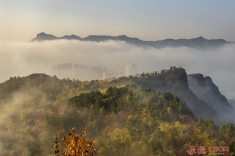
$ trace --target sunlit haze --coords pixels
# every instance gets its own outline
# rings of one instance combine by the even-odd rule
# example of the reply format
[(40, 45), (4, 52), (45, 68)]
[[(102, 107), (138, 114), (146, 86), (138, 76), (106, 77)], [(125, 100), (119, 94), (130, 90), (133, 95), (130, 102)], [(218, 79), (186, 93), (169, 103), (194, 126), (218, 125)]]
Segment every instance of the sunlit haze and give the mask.
[(142, 40), (161, 40), (169, 38), (177, 39), (184, 38), (189, 39), (201, 36), (208, 39), (224, 39), (231, 42), (235, 41), (235, 8), (235, 1), (204, 0), (192, 1), (158, 1), (154, 0), (146, 1), (133, 0), (125, 1), (110, 1), (106, 0), (98, 1), (83, 1), (43, 0), (37, 1), (23, 0), (19, 1), (15, 0), (0, 0), (0, 46), (0, 65), (1, 75), (0, 80), (2, 82), (14, 76), (25, 76), (34, 72), (38, 72), (50, 74), (50, 69), (52, 65), (57, 64), (70, 63), (101, 66), (110, 68), (119, 72), (124, 72), (125, 66), (132, 63), (136, 64), (138, 68), (138, 72), (145, 72), (166, 69), (172, 66), (181, 66), (186, 69), (188, 73), (201, 73), (207, 76), (211, 76), (213, 80), (218, 86), (223, 94), (230, 98), (235, 98), (234, 87), (232, 82), (235, 78), (234, 72), (234, 54), (235, 50), (234, 46), (226, 46), (215, 51), (199, 51), (188, 48), (179, 48), (175, 49), (167, 48), (161, 50), (157, 50), (153, 48), (144, 49), (129, 45), (122, 42), (117, 43), (113, 42), (101, 43), (70, 41), (57, 41), (41, 43), (28, 43), (31, 39), (35, 38), (37, 34), (43, 32), (60, 37), (66, 35), (70, 35), (74, 34), (81, 37), (85, 37), (89, 35), (105, 35), (116, 36), (124, 34), (131, 37), (136, 37)]
[(133, 0), (127, 0), (111, 1), (107, 0), (97, 1), (80, 1), (72, 0), (68, 1), (58, 0), (43, 0), (37, 1), (23, 0), (19, 1), (15, 0), (0, 0), (0, 40), (9, 40), (13, 41), (26, 42), (35, 37), (36, 33), (43, 32), (59, 36), (75, 34), (82, 37), (90, 35), (111, 35), (115, 36), (124, 34), (128, 36), (141, 38), (143, 40), (160, 40), (168, 38), (178, 39), (179, 38), (192, 38), (200, 36), (210, 39), (222, 38), (229, 41), (235, 41), (235, 37), (232, 32), (235, 32), (235, 9), (234, 11), (235, 1), (230, 0), (228, 1), (210, 0), (184, 1), (180, 0), (174, 1), (169, 1), (151, 0), (147, 1)]

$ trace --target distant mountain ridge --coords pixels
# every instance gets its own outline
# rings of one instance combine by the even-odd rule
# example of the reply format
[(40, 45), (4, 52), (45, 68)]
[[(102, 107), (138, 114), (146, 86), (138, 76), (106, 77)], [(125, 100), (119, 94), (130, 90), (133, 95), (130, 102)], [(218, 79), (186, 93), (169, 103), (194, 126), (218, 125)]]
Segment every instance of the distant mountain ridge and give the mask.
[(151, 47), (159, 49), (167, 47), (175, 48), (178, 47), (200, 48), (213, 48), (222, 46), (229, 43), (233, 43), (234, 42), (230, 42), (223, 39), (214, 39), (208, 40), (202, 37), (195, 38), (189, 39), (176, 39), (178, 40), (173, 39), (169, 39), (154, 41), (144, 41), (137, 38), (135, 38), (129, 37), (125, 35), (115, 36), (95, 35), (91, 35), (84, 38), (74, 35), (69, 35), (71, 36), (66, 35), (62, 37), (57, 37), (53, 35), (42, 32), (36, 35), (38, 36), (30, 41), (37, 41), (42, 42), (40, 41), (57, 40), (61, 39), (70, 40), (89, 41), (98, 42), (102, 42), (110, 40), (117, 41), (123, 41), (127, 43), (132, 44), (143, 47)]

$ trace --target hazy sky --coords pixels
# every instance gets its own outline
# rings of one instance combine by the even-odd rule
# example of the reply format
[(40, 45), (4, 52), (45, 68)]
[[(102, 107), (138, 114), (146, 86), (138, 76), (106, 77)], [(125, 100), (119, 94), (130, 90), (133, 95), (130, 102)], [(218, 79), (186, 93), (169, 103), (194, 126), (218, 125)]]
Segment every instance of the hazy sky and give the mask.
[(235, 58), (235, 46), (226, 46), (221, 49), (208, 52), (185, 48), (181, 48), (173, 49), (167, 48), (160, 50), (150, 48), (148, 49), (143, 49), (131, 46), (121, 42), (93, 43), (89, 42), (85, 43), (77, 41), (60, 41), (40, 43), (26, 43), (31, 39), (35, 38), (38, 33), (43, 32), (60, 37), (61, 36), (74, 34), (83, 37), (90, 35), (110, 35), (115, 36), (124, 34), (131, 37), (137, 37), (144, 40), (159, 40), (169, 38), (177, 39), (180, 38), (193, 38), (201, 36), (208, 39), (215, 39), (222, 38), (228, 41), (235, 41), (235, 0), (228, 0), (224, 1), (220, 0), (171, 0), (166, 1), (154, 0), (143, 1), (137, 0), (117, 0), (115, 1), (107, 0), (24, 0), (0, 0), (0, 82), (7, 80), (11, 76), (24, 76), (36, 72), (41, 72), (50, 74), (50, 67), (55, 64), (62, 63), (80, 63), (88, 65), (96, 65), (122, 71), (128, 63), (136, 63), (140, 71), (151, 71), (167, 69), (171, 66), (181, 66), (186, 69), (188, 73), (193, 73), (198, 72), (212, 77), (213, 81), (218, 85), (223, 94), (230, 98), (235, 98), (235, 86), (234, 82), (235, 76), (234, 62)]
[(117, 1), (104, 0), (56, 0), (0, 0), (0, 40), (5, 41), (16, 41), (25, 42), (35, 37), (37, 33), (43, 32), (59, 36), (75, 34), (82, 37), (90, 35), (111, 35), (115, 36), (124, 34), (128, 36), (140, 38), (144, 40), (158, 40), (168, 38), (192, 38), (202, 36), (209, 39), (222, 38), (231, 41), (235, 41), (235, 8), (235, 0), (229, 0), (224, 1), (220, 0), (197, 0), (193, 1), (185, 0), (171, 0), (165, 1), (161, 0), (151, 0), (145, 1), (141, 0), (115, 0)]

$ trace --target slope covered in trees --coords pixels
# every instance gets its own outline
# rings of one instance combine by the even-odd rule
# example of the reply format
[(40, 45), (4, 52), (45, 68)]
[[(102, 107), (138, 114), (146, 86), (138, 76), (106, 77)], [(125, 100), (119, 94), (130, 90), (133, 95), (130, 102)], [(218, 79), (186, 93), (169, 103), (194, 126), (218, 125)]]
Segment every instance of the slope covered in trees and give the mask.
[[(82, 132), (83, 128), (87, 126), (87, 136), (92, 140), (96, 141), (96, 149), (98, 155), (129, 155), (187, 155), (187, 151), (191, 145), (197, 147), (202, 146), (208, 147), (211, 146), (230, 146), (230, 150), (234, 152), (235, 132), (234, 124), (228, 124), (216, 125), (214, 121), (209, 118), (211, 113), (216, 112), (210, 104), (200, 99), (189, 89), (187, 75), (184, 69), (172, 67), (170, 70), (163, 70), (159, 73), (149, 73), (143, 74), (133, 77), (123, 77), (116, 79), (99, 81), (97, 80), (80, 82), (79, 80), (60, 79), (43, 74), (33, 74), (26, 77), (14, 77), (0, 85), (0, 112), (1, 116), (0, 125), (0, 147), (3, 155), (53, 155), (53, 141), (56, 135), (61, 136), (70, 129), (74, 127), (78, 133)], [(208, 107), (211, 112), (204, 109)]]

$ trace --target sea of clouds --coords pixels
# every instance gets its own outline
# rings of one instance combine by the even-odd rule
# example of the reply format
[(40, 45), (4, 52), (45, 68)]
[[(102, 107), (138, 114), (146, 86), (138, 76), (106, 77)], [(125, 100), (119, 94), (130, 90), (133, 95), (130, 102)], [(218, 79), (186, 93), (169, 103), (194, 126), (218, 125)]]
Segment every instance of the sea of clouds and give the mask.
[(160, 71), (162, 69), (168, 69), (172, 66), (181, 67), (185, 68), (187, 73), (201, 73), (212, 78), (213, 82), (217, 85), (222, 93), (228, 98), (235, 98), (235, 67), (234, 69), (235, 61), (235, 44), (229, 44), (217, 49), (198, 50), (184, 47), (178, 48), (170, 48), (158, 49), (147, 47), (139, 47), (122, 42), (111, 41), (103, 42), (87, 42), (72, 40), (57, 40), (55, 41), (33, 42), (24, 43), (7, 41), (0, 41), (0, 83), (1, 83), (7, 80), (11, 77), (18, 76), (22, 77), (34, 73), (45, 73), (51, 75), (51, 66), (57, 64), (71, 63), (95, 66), (105, 67), (125, 74), (125, 66), (129, 64), (136, 64), (139, 73), (146, 72)]

